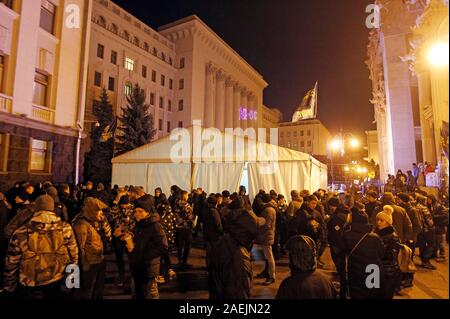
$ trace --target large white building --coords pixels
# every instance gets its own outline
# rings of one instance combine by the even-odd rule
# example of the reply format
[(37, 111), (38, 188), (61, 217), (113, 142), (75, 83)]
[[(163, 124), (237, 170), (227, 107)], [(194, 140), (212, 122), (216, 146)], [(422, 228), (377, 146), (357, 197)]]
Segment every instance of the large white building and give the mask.
[(102, 87), (106, 87), (116, 114), (120, 115), (120, 108), (126, 105), (126, 95), (137, 82), (145, 91), (157, 132), (157, 138), (164, 136), (176, 127), (188, 127), (196, 120), (201, 120), (204, 127), (216, 127), (222, 131), (226, 128), (235, 128), (260, 127), (262, 122), (262, 101), (263, 91), (267, 84), (259, 73), (255, 70), (202, 21), (196, 16), (190, 16), (161, 27), (156, 31), (112, 2), (104, 0), (93, 0), (91, 42), (89, 57), (89, 73), (87, 107), (87, 121), (94, 121), (92, 114), (92, 106), (94, 99), (98, 99)]
[(77, 144), (79, 129), (84, 117), (85, 93), (87, 65), (84, 50), (89, 46), (88, 37), (91, 2), (86, 0), (1, 0), (0, 5), (0, 188), (7, 188), (16, 181), (29, 180), (36, 182), (51, 180), (58, 182), (72, 182), (75, 174)]

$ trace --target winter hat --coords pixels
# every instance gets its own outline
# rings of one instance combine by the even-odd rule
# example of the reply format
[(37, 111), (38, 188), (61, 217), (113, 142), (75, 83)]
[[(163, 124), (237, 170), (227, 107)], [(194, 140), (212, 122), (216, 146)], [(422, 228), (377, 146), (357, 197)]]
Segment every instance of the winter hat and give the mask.
[(212, 206), (216, 206), (218, 202), (217, 197), (215, 196), (209, 196), (207, 199), (207, 204)]
[(276, 191), (272, 189), (272, 191), (271, 189), (269, 193), (271, 197), (276, 197), (277, 195)]
[(261, 199), (263, 202), (264, 203), (269, 203), (272, 199), (273, 198), (269, 195), (271, 194), (263, 194), (261, 198)]
[(299, 195), (304, 198), (310, 195), (309, 191), (307, 190), (302, 190)]
[(423, 205), (426, 205), (426, 201), (427, 197), (423, 196), (420, 194), (416, 193), (416, 201)]
[(239, 194), (243, 192), (246, 193), (246, 187), (242, 185), (239, 187)]
[(230, 197), (230, 192), (226, 190), (222, 192), (222, 197)]
[(244, 202), (241, 196), (234, 196), (234, 197), (228, 207), (231, 209), (239, 209), (244, 207)]
[(406, 203), (408, 203), (410, 200), (410, 198), (408, 194), (404, 193), (401, 193), (397, 195), (400, 200)]
[(54, 211), (54, 201), (52, 197), (48, 195), (42, 195), (38, 197), (35, 202), (35, 210), (36, 212), (41, 211)]
[(340, 203), (339, 199), (335, 197), (333, 197), (328, 201), (328, 205), (334, 207), (338, 207)]
[(368, 224), (369, 220), (368, 216), (364, 211), (360, 211), (357, 207), (352, 207), (351, 210), (351, 218), (352, 224)]
[(291, 197), (295, 199), (295, 198), (299, 198), (300, 196), (298, 191), (296, 190), (292, 190), (290, 194), (291, 194)]
[(385, 192), (382, 197), (381, 200), (384, 205), (388, 205), (396, 203), (395, 202), (395, 198), (393, 194), (394, 193), (389, 192)]
[(393, 221), (392, 216), (393, 211), (394, 211), (392, 206), (388, 205), (385, 205), (382, 212), (378, 213), (376, 217), (377, 219), (381, 219), (385, 221), (390, 225), (392, 225)]
[(129, 196), (128, 195), (125, 195), (121, 196), (119, 201), (118, 204), (119, 205), (126, 205), (130, 204), (131, 200)]
[(105, 188), (103, 184), (104, 183), (99, 182), (101, 183), (98, 183), (97, 187), (97, 191), (103, 191)]
[(82, 212), (83, 216), (90, 220), (95, 220), (97, 212), (98, 212), (108, 207), (100, 200), (96, 198), (91, 197), (87, 197), (84, 202), (83, 210)]
[(154, 206), (154, 204), (152, 198), (151, 199), (150, 195), (145, 195), (134, 201), (134, 208), (140, 208), (150, 213), (153, 212)]
[(317, 265), (317, 253), (316, 246), (314, 240), (307, 236), (303, 235), (298, 235), (290, 238), (286, 244), (287, 249), (289, 253), (289, 260), (291, 269), (296, 270), (303, 272), (311, 271), (316, 269)]
[(52, 197), (55, 203), (58, 202), (59, 202), (58, 196), (57, 192), (58, 193), (56, 188), (52, 186), (49, 186), (46, 191), (48, 195)]
[(378, 198), (378, 194), (374, 191), (369, 191), (365, 194), (368, 196), (370, 196), (374, 198)]

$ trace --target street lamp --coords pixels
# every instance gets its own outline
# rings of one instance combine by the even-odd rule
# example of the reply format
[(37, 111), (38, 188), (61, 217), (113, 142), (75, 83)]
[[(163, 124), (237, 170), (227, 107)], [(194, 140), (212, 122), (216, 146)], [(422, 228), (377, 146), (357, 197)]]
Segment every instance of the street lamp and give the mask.
[(449, 43), (440, 42), (436, 42), (430, 49), (428, 53), (428, 60), (431, 65), (439, 67), (441, 66), (445, 66), (449, 64)]

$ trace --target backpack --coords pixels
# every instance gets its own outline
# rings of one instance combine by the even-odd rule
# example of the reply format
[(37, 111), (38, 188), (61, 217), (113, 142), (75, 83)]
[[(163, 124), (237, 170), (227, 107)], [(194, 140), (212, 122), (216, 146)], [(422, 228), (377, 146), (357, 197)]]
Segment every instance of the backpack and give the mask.
[(66, 246), (66, 241), (63, 234), (63, 227), (64, 223), (60, 221), (56, 223), (54, 228), (48, 231), (44, 230), (34, 231), (28, 225), (27, 238), (27, 243), (28, 249), (24, 252), (20, 266), (20, 273), (26, 277), (26, 286), (41, 286), (58, 280), (63, 277), (66, 265), (70, 262), (69, 252)]
[(398, 256), (398, 264), (401, 272), (404, 273), (415, 273), (417, 269), (412, 259), (412, 252), (411, 248), (401, 243)]

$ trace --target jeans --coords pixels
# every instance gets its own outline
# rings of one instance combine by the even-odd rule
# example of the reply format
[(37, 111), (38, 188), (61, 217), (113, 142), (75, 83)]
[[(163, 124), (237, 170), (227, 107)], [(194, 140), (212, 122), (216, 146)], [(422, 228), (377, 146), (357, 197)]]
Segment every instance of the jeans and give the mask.
[(268, 267), (268, 274), (269, 278), (274, 279), (275, 279), (275, 262), (271, 245), (265, 245), (261, 247), (263, 247), (263, 251), (264, 257), (267, 263)]
[(89, 270), (81, 272), (81, 288), (76, 290), (74, 294), (74, 299), (102, 299), (103, 297), (104, 286), (106, 267), (106, 262), (101, 263), (92, 265), (91, 264)]
[(47, 285), (35, 287), (27, 287), (21, 286), (18, 288), (17, 295), (20, 298), (32, 300), (51, 300), (62, 299), (62, 295), (61, 286), (62, 282), (60, 279), (59, 281), (51, 283)]
[(126, 253), (126, 249), (123, 241), (118, 238), (114, 237), (112, 239), (112, 245), (116, 259), (116, 263), (119, 275), (119, 279), (123, 284), (125, 281), (125, 267), (124, 254)]
[(157, 282), (155, 277), (148, 277), (146, 269), (145, 268), (133, 269), (131, 270), (135, 286), (135, 299), (139, 300), (152, 299), (159, 299), (159, 294)]
[(427, 263), (431, 258), (434, 250), (435, 244), (435, 236), (433, 231), (424, 232), (422, 231), (418, 236), (417, 246), (419, 247), (420, 253), (420, 257), (422, 261), (422, 262)]
[(191, 229), (187, 228), (182, 228), (177, 230), (176, 235), (176, 239), (178, 255), (178, 259), (179, 263), (186, 263), (189, 255), (191, 245), (192, 237), (192, 233)]
[(435, 250), (436, 252), (436, 256), (445, 257), (446, 257), (446, 253), (445, 249), (446, 243), (446, 235), (444, 234), (437, 234), (436, 237), (436, 246)]
[(346, 275), (345, 270), (345, 258), (342, 254), (342, 252), (338, 253), (337, 252), (339, 249), (333, 246), (330, 246), (330, 250), (332, 259), (334, 264), (335, 264), (337, 273), (338, 273), (340, 285), (340, 299), (346, 299), (347, 297), (348, 291), (348, 287)]

